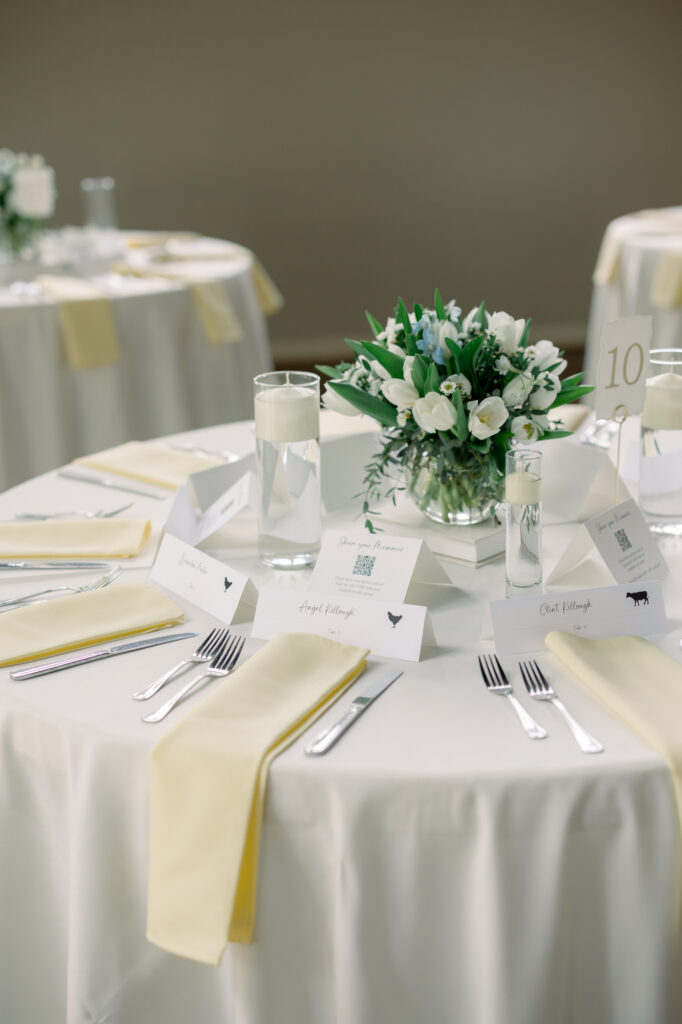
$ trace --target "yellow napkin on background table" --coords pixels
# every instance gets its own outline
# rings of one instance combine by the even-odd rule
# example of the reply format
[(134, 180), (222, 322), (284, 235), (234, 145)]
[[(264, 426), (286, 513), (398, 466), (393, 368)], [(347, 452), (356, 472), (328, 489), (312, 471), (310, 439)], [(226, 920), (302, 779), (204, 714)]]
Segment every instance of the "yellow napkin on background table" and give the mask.
[(49, 520), (34, 522), (14, 522), (0, 523), (0, 558), (27, 557), (75, 557), (79, 556), (117, 558), (133, 557), (140, 553), (150, 534), (151, 521), (140, 519), (94, 519)]
[(554, 630), (546, 636), (546, 645), (564, 667), (593, 695), (666, 760), (671, 769), (680, 819), (682, 824), (682, 665), (644, 638), (627, 636), (611, 638), (589, 639)]
[[(151, 583), (144, 581), (111, 583), (108, 587), (92, 592), (69, 594), (3, 612), (0, 616), (0, 665), (9, 665), (62, 653), (87, 645), (105, 642), (149, 630), (177, 624), (184, 619), (184, 612)], [(51, 585), (64, 585), (62, 580)]]
[(150, 853), (147, 938), (170, 952), (209, 964), (218, 964), (227, 941), (251, 942), (254, 923), (260, 832), (268, 769), (273, 758), (290, 744), (352, 683), (365, 666), (367, 651), (309, 634), (278, 634), (226, 679), (160, 739), (150, 754)]
[(186, 482), (191, 473), (223, 465), (224, 461), (192, 452), (174, 451), (159, 444), (133, 441), (74, 460), (76, 464), (106, 472), (112, 472), (142, 482), (171, 489), (176, 489)]
[[(682, 248), (679, 249), (670, 249), (660, 254), (652, 281), (650, 299), (653, 306), (662, 309), (671, 310), (682, 306)], [(682, 236), (682, 222), (679, 229)]]
[(120, 356), (120, 348), (111, 303), (96, 286), (85, 280), (73, 277), (50, 275), (41, 275), (36, 278), (46, 295), (58, 301), (60, 325), (69, 367), (76, 369), (85, 369), (118, 363)]

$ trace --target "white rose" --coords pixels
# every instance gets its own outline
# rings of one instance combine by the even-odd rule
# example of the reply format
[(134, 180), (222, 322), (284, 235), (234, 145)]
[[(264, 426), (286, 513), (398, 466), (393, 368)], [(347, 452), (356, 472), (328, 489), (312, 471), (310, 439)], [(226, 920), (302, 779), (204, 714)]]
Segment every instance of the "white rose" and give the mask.
[(561, 387), (561, 381), (556, 373), (545, 373), (536, 380), (541, 386), (531, 394), (529, 402), (531, 408), (542, 410), (549, 408), (554, 400)]
[(473, 436), (479, 439), (485, 439), (497, 433), (508, 417), (508, 411), (502, 398), (495, 396), (486, 397), (482, 402), (469, 404), (470, 412), (468, 422), (469, 430)]
[(508, 408), (518, 408), (522, 406), (526, 400), (533, 386), (533, 379), (520, 374), (509, 381), (502, 391), (502, 399)]
[(410, 382), (395, 378), (391, 378), (382, 382), (381, 390), (388, 401), (395, 405), (401, 410), (412, 407), (419, 397), (418, 391)]
[(530, 366), (536, 366), (541, 370), (545, 370), (549, 367), (555, 364), (559, 364), (553, 372), (560, 375), (567, 368), (567, 361), (561, 358), (559, 349), (550, 340), (542, 340), (527, 348), (527, 352), (530, 358)]
[(430, 433), (434, 433), (438, 430), (448, 430), (455, 424), (455, 412), (453, 406), (444, 395), (434, 392), (430, 392), (424, 397), (417, 400), (411, 409), (415, 420), (422, 429)]
[(325, 390), (322, 396), (322, 403), (325, 408), (346, 415), (360, 415), (360, 410), (358, 409), (329, 386), (331, 382), (325, 383)]
[(495, 335), (502, 350), (507, 355), (512, 355), (517, 349), (527, 322), (523, 319), (516, 320), (505, 312), (495, 312), (489, 317), (488, 329), (491, 334)]
[(530, 443), (536, 441), (538, 437), (538, 429), (535, 423), (526, 416), (517, 416), (511, 422), (511, 431), (513, 435), (518, 441)]
[(20, 216), (35, 219), (45, 219), (53, 214), (55, 193), (53, 169), (48, 167), (32, 167), (24, 166), (17, 169), (14, 175), (9, 200), (12, 207)]

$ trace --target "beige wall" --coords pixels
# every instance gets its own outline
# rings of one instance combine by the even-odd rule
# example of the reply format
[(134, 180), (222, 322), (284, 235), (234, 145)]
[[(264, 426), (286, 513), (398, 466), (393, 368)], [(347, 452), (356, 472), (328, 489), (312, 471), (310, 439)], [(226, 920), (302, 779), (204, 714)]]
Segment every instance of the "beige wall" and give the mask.
[(682, 4), (676, 0), (624, 0), (620, 3), (480, 0), (476, 3), (294, 0), (290, 3), (123, 0), (4, 0), (0, 21), (1, 145), (43, 153), (56, 168), (60, 193), (55, 224), (80, 222), (79, 179), (87, 174), (115, 176), (121, 226), (193, 229), (243, 242), (257, 252), (288, 299), (285, 310), (270, 322), (274, 344), (291, 353), (290, 340), (308, 342), (316, 359), (323, 356), (314, 339), (365, 334), (364, 308), (385, 317), (400, 293), (408, 300), (429, 301), (434, 285), (467, 307), (485, 297), (490, 305), (553, 327), (563, 341), (579, 338), (588, 312), (591, 268), (605, 224), (623, 211), (682, 202), (682, 134), (680, 130)]

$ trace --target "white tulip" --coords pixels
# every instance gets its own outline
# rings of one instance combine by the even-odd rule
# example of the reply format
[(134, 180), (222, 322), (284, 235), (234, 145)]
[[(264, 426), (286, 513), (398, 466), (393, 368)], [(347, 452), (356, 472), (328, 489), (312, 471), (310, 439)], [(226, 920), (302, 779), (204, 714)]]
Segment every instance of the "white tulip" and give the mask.
[(428, 433), (433, 433), (439, 430), (448, 430), (455, 424), (455, 411), (449, 400), (443, 395), (436, 392), (430, 392), (425, 397), (417, 399), (412, 408), (412, 413), (417, 424)]
[(414, 383), (412, 374), (412, 370), (415, 359), (415, 355), (409, 355), (405, 357), (403, 364), (403, 379), (412, 385)]
[(488, 324), (488, 331), (496, 337), (502, 351), (507, 355), (512, 355), (517, 349), (527, 322), (523, 319), (516, 320), (505, 312), (495, 312), (490, 316)]
[(322, 396), (322, 403), (325, 408), (346, 415), (360, 415), (360, 410), (358, 409), (329, 386), (331, 382), (325, 383), (325, 390)]
[(526, 400), (533, 386), (533, 379), (520, 374), (509, 381), (502, 391), (502, 399), (508, 408), (520, 408)]
[(372, 360), (370, 364), (371, 371), (378, 377), (384, 380), (391, 378), (390, 372), (380, 363), (376, 360)]
[(561, 358), (559, 349), (550, 340), (542, 340), (526, 349), (530, 359), (530, 365), (538, 367), (538, 369), (543, 370), (558, 363), (553, 372), (559, 375), (563, 373), (567, 366), (567, 361)]
[(511, 432), (516, 439), (522, 442), (532, 443), (538, 439), (538, 429), (535, 423), (526, 416), (517, 416), (511, 422)]
[(532, 393), (529, 400), (529, 404), (532, 409), (544, 410), (550, 407), (561, 387), (561, 381), (556, 373), (546, 373), (537, 378), (540, 387)]
[(470, 433), (478, 439), (485, 439), (497, 433), (508, 417), (508, 411), (501, 397), (491, 395), (480, 402), (469, 404), (470, 411), (468, 425)]
[(376, 336), (378, 341), (385, 340), (389, 346), (395, 342), (397, 335), (403, 328), (402, 323), (397, 323), (395, 318), (389, 317), (386, 323), (385, 329)]
[(381, 390), (388, 401), (402, 410), (412, 407), (419, 397), (419, 393), (412, 383), (396, 378), (391, 378), (382, 382)]

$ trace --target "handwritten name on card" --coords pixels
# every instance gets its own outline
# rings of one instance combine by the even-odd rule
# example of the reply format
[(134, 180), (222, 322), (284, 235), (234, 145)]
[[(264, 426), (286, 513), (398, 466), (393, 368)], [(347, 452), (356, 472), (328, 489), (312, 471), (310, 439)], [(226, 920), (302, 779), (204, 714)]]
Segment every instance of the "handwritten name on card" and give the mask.
[(167, 533), (163, 540), (151, 573), (151, 579), (166, 589), (228, 624), (232, 622), (240, 605), (255, 605), (257, 598), (256, 588), (249, 578), (235, 569)]

